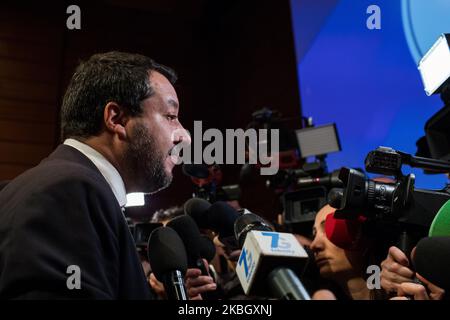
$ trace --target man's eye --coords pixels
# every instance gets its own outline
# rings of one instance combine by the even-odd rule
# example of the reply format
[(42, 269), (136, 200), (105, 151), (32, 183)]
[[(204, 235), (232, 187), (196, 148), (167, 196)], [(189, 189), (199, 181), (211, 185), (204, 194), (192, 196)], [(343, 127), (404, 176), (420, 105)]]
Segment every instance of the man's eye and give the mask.
[(176, 120), (177, 118), (178, 120), (178, 116), (174, 115), (167, 115), (167, 118), (172, 121)]

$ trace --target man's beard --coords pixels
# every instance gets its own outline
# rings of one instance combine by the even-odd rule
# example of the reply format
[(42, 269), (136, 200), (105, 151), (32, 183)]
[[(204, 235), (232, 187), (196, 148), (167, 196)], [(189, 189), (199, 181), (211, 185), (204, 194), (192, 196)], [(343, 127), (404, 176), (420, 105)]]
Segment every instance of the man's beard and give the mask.
[(169, 186), (172, 180), (172, 174), (166, 172), (164, 164), (168, 154), (158, 148), (158, 144), (154, 136), (150, 134), (145, 125), (141, 123), (137, 123), (132, 132), (129, 146), (125, 152), (124, 159), (125, 157), (126, 170), (132, 182), (132, 188), (134, 192), (140, 192), (153, 193)]

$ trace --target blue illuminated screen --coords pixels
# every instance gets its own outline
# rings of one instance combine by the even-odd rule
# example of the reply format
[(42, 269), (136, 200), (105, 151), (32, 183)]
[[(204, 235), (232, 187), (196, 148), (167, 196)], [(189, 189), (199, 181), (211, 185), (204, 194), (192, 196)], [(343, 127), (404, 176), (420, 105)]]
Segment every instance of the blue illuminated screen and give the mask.
[[(398, 150), (414, 154), (416, 150), (416, 142), (424, 133), (425, 122), (442, 107), (443, 103), (437, 95), (429, 97), (425, 94), (417, 65), (418, 61), (437, 39), (441, 33), (450, 32), (450, 1), (396, 0), (290, 0), (302, 110), (303, 116), (312, 116), (316, 126), (335, 122), (343, 151), (328, 155), (327, 162), (330, 170), (344, 166), (364, 168), (365, 154), (379, 146), (388, 146)], [(412, 170), (406, 166), (404, 173), (416, 173), (416, 186), (424, 188), (442, 188), (447, 179), (444, 175), (424, 175), (420, 169)], [(367, 9), (373, 4), (379, 8), (379, 29), (369, 29), (367, 21), (375, 12)]]

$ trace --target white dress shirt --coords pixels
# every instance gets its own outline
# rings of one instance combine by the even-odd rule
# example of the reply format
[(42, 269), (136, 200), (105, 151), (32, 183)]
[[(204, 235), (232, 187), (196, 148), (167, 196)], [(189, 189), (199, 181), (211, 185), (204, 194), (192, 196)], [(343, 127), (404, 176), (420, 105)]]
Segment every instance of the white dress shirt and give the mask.
[(76, 149), (82, 153), (91, 160), (101, 173), (111, 188), (118, 202), (120, 207), (122, 208), (126, 205), (127, 199), (125, 186), (122, 178), (117, 170), (104, 156), (94, 149), (88, 145), (77, 140), (69, 138), (64, 141), (64, 144), (72, 147)]

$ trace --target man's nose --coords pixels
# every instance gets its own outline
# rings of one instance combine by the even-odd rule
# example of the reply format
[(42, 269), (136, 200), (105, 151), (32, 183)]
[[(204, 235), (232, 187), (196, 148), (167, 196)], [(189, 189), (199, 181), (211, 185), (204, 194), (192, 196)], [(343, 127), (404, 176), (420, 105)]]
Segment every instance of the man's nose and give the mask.
[(192, 140), (191, 141), (191, 137), (189, 133), (184, 127), (180, 126), (180, 128), (176, 129), (173, 134), (173, 142), (176, 144), (178, 144), (182, 142), (187, 145), (190, 145)]

